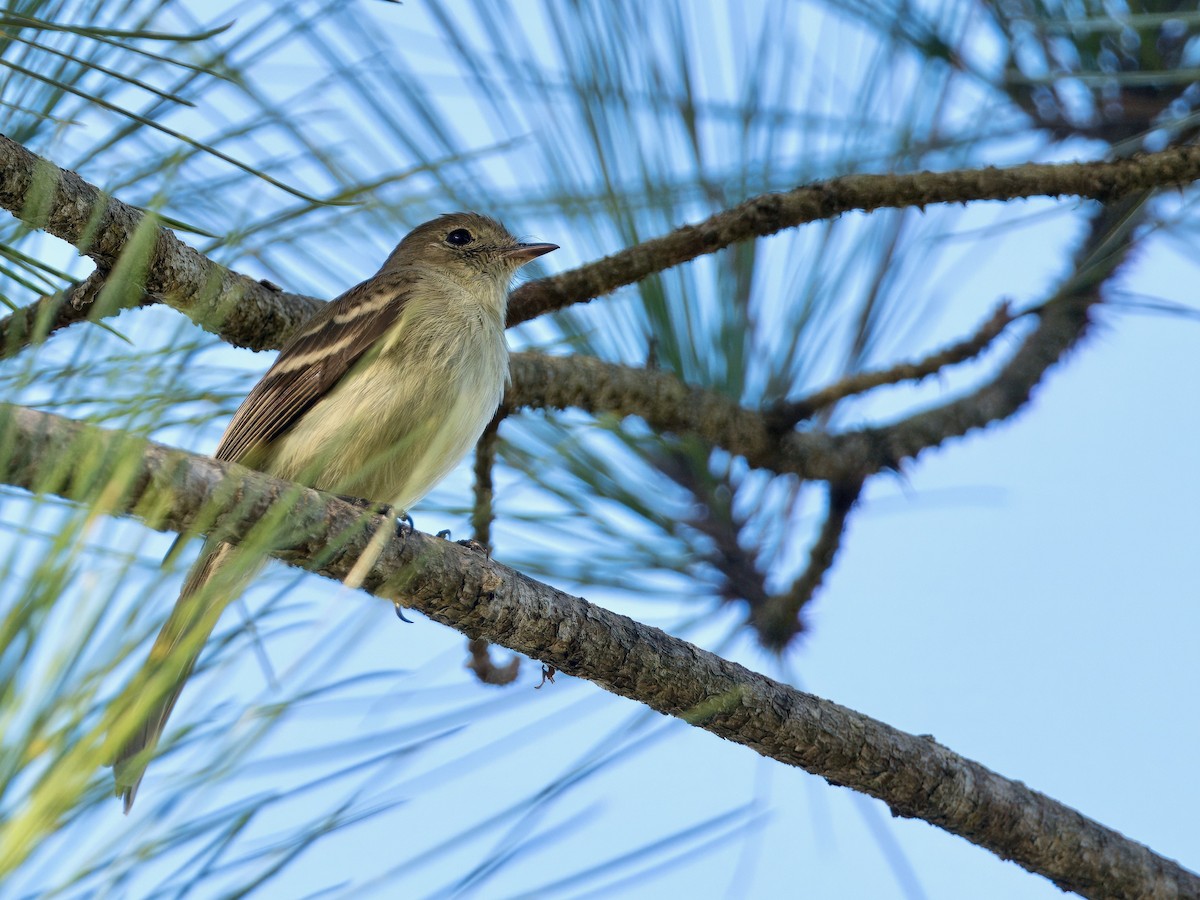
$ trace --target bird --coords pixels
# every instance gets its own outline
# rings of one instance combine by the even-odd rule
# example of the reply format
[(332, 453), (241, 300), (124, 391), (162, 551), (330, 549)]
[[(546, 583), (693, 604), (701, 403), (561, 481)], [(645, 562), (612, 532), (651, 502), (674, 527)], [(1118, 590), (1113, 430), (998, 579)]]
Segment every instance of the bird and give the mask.
[[(278, 477), (406, 513), (472, 449), (499, 407), (509, 376), (505, 324), (509, 286), (519, 267), (559, 247), (552, 243), (522, 243), (495, 219), (474, 212), (456, 212), (420, 224), (402, 239), (376, 274), (328, 303), (297, 330), (233, 415), (213, 455), (216, 459), (240, 463)], [(238, 595), (263, 563), (243, 560), (229, 543), (209, 535), (140, 673), (137, 724), (122, 738), (112, 760), (115, 788), (127, 814), (169, 717), (223, 609)]]

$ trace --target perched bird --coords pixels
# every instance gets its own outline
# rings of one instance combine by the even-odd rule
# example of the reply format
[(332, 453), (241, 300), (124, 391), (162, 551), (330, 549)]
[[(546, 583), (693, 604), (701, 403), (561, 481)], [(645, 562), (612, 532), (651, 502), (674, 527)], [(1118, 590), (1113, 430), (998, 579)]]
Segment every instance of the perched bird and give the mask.
[[(508, 356), (504, 333), (509, 283), (518, 267), (557, 248), (555, 244), (518, 242), (498, 221), (475, 213), (453, 213), (420, 225), (404, 238), (375, 275), (329, 303), (294, 335), (233, 416), (214, 455), (217, 460), (235, 461), (287, 480), (407, 511), (471, 450), (498, 408), (508, 377)], [(231, 545), (210, 537), (187, 577), (173, 611), (157, 637), (143, 671), (145, 709), (137, 710), (141, 724), (124, 742), (113, 761), (116, 790), (127, 813), (167, 719), (219, 615), (262, 564), (236, 557)]]

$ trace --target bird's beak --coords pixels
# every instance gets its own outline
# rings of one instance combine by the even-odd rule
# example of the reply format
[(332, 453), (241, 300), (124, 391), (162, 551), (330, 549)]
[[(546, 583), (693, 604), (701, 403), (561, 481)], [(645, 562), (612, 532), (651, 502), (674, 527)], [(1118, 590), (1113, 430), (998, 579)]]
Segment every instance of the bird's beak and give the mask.
[(559, 246), (551, 243), (521, 243), (503, 253), (507, 258), (515, 261), (518, 265), (523, 265), (534, 259), (559, 248)]

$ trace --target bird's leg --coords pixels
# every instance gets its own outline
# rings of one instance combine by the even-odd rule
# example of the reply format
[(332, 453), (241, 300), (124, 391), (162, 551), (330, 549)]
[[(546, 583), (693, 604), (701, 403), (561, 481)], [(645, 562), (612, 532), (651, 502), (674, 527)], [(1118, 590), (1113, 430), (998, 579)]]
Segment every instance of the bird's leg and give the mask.
[[(397, 519), (396, 532), (397, 537), (403, 537), (413, 532), (414, 529), (412, 517), (406, 513)], [(403, 609), (398, 599), (394, 599), (394, 608), (397, 618), (408, 624), (412, 624), (412, 620), (407, 619), (404, 614)]]
[[(414, 523), (409, 513), (405, 513), (398, 518), (396, 527), (397, 537), (403, 537), (413, 532), (414, 528)], [(407, 619), (403, 613), (403, 609), (397, 599), (394, 603), (395, 613), (400, 620), (408, 624), (412, 624), (412, 620)]]
[(542, 679), (534, 689), (539, 690), (547, 683), (553, 684), (555, 676), (558, 670), (553, 665), (543, 664), (541, 673)]
[[(413, 532), (413, 517), (407, 514), (396, 517), (396, 534), (397, 538), (404, 538)], [(392, 604), (396, 609), (396, 618), (407, 624), (412, 625), (413, 619), (404, 618), (404, 607), (400, 605), (400, 600), (391, 600)], [(392, 515), (395, 515), (395, 509), (392, 509)]]
[[(401, 516), (393, 505), (345, 495), (338, 495), (340, 499), (357, 507), (387, 518), (396, 518), (396, 537), (403, 537), (415, 530), (411, 516), (405, 513)], [(396, 615), (402, 622), (412, 624), (412, 620), (407, 619), (403, 612), (403, 608), (398, 601), (394, 601), (394, 607)]]
[(402, 537), (414, 530), (414, 523), (410, 515), (406, 512), (402, 514), (392, 505), (387, 503), (380, 503), (366, 499), (344, 495), (337, 495), (340, 499), (357, 507), (387, 518), (397, 518), (397, 537)]

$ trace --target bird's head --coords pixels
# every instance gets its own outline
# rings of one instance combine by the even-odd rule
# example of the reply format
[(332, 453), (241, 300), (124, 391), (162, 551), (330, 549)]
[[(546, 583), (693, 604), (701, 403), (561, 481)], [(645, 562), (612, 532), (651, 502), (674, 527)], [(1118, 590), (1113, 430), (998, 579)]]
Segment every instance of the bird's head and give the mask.
[(469, 285), (483, 279), (491, 281), (502, 289), (506, 289), (517, 268), (559, 247), (549, 243), (527, 243), (519, 241), (499, 222), (487, 216), (469, 212), (444, 214), (413, 229), (401, 242), (385, 263), (383, 270), (409, 266), (432, 267), (459, 282)]

